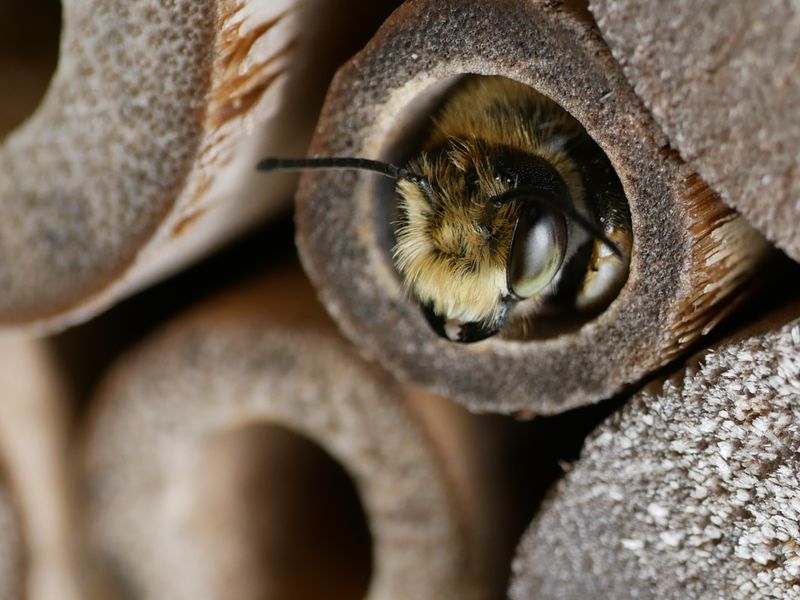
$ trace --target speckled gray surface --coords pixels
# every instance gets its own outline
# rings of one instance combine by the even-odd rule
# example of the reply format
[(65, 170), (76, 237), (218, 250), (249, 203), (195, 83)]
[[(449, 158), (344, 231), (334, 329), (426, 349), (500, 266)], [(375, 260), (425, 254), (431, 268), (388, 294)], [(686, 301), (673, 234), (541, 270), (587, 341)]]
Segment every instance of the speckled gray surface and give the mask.
[(58, 70), (37, 113), (0, 145), (0, 290), (0, 322), (18, 322), (62, 310), (107, 284), (110, 278), (129, 265), (139, 247), (171, 205), (190, 168), (200, 142), (202, 111), (210, 82), (216, 13), (215, 2), (182, 1), (166, 4), (157, 0), (122, 4), (104, 0), (90, 1), (63, 1), (64, 22)]
[(696, 337), (746, 278), (762, 247), (760, 239), (703, 186), (666, 147), (667, 141), (633, 92), (597, 34), (580, 13), (576, 15), (556, 1), (499, 0), (495, 2), (413, 0), (403, 5), (384, 25), (370, 44), (337, 74), (323, 111), (310, 154), (392, 158), (405, 113), (435, 84), (462, 73), (499, 74), (524, 82), (551, 97), (576, 117), (608, 155), (617, 170), (632, 205), (634, 245), (630, 281), (607, 311), (574, 333), (537, 341), (511, 341), (494, 338), (478, 344), (462, 345), (441, 340), (425, 322), (417, 305), (405, 296), (391, 262), (386, 233), (389, 209), (381, 201), (374, 175), (337, 172), (306, 174), (301, 180), (297, 211), (298, 244), (303, 262), (329, 311), (365, 354), (376, 357), (397, 374), (461, 402), (473, 410), (556, 412), (612, 395), (679, 352)]
[(800, 82), (797, 59), (800, 54), (800, 4), (790, 0), (766, 0), (757, 2), (670, 0), (590, 0), (590, 5), (605, 39), (639, 95), (651, 109), (673, 145), (718, 193), (796, 260), (800, 258)]
[(800, 360), (800, 305), (787, 324), (718, 345), (658, 389), (654, 387), (636, 397), (594, 433), (585, 446), (580, 460), (570, 469), (521, 542), (515, 564), (514, 600), (603, 598), (682, 599), (726, 598), (731, 599), (800, 598)]

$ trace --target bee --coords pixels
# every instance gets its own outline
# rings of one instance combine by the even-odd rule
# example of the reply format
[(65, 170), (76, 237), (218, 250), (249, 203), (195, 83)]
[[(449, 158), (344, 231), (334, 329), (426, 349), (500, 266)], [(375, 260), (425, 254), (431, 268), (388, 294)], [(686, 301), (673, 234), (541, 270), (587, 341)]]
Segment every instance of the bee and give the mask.
[(402, 166), (361, 158), (263, 159), (257, 169), (352, 169), (373, 171), (396, 180), (397, 213), (393, 259), (408, 292), (419, 304), (432, 330), (453, 342), (477, 342), (532, 319), (554, 300), (567, 303), (576, 310), (590, 313), (608, 304), (626, 281), (632, 238), (630, 215), (622, 187), (607, 157), (574, 117), (544, 95), (519, 82), (497, 76), (470, 76), (444, 101), (432, 120), (430, 133), (419, 154)]

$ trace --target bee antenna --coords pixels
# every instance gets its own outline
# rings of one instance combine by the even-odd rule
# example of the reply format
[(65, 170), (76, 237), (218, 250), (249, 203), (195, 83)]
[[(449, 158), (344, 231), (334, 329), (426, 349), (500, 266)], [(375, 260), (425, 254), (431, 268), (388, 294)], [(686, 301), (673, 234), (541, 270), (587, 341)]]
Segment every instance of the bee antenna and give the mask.
[(284, 170), (329, 169), (363, 170), (375, 172), (390, 178), (398, 180), (406, 180), (418, 186), (431, 206), (435, 206), (435, 198), (430, 181), (425, 177), (392, 164), (370, 159), (349, 157), (330, 157), (293, 159), (275, 158), (271, 157), (263, 159), (256, 165), (256, 169), (261, 171)]
[(261, 171), (284, 170), (331, 169), (363, 170), (375, 172), (390, 178), (407, 180), (418, 185), (430, 187), (428, 180), (424, 177), (392, 164), (370, 159), (347, 157), (325, 157), (321, 158), (288, 159), (280, 158), (264, 158), (257, 164), (256, 169)]

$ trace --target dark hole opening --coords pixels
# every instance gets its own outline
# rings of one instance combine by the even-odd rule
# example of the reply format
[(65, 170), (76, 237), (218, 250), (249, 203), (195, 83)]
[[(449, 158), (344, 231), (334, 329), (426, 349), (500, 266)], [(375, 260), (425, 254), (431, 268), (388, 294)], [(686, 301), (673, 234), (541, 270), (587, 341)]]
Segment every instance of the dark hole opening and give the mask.
[(61, 3), (57, 0), (3, 0), (0, 4), (0, 99), (0, 141), (32, 114), (45, 94), (57, 65), (61, 27)]
[[(309, 438), (281, 426), (264, 424), (246, 426), (215, 438), (203, 457), (198, 482), (199, 543), (207, 543), (212, 557), (220, 540), (224, 540), (226, 549), (215, 562), (214, 586), (218, 596), (236, 600), (315, 600), (321, 598), (333, 600), (360, 600), (366, 596), (372, 571), (372, 541), (367, 519), (353, 480), (339, 463)], [(203, 473), (213, 473), (214, 477), (204, 477)]]

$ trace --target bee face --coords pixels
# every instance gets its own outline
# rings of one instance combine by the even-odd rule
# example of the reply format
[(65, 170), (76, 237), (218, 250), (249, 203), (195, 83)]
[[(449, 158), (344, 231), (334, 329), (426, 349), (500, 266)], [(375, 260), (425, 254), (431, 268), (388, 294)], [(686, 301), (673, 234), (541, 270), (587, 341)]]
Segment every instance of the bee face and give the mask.
[[(409, 164), (409, 169), (424, 176), (432, 184), (428, 190), (405, 180), (398, 185), (400, 221), (396, 233), (395, 260), (407, 286), (420, 303), (429, 322), (436, 332), (452, 341), (473, 342), (493, 335), (502, 327), (518, 303), (533, 297), (550, 284), (562, 263), (567, 247), (567, 227), (564, 215), (539, 201), (546, 195), (559, 196), (560, 202), (569, 201), (566, 183), (546, 161), (506, 146), (493, 146), (481, 140), (452, 139), (430, 156), (426, 154)], [(510, 203), (503, 200), (505, 193), (527, 188), (530, 194)]]
[(472, 152), (471, 144), (453, 141), (429, 158), (423, 157), (409, 165), (431, 182), (431, 198), (413, 183), (402, 181), (399, 187), (399, 211), (401, 218), (397, 231), (397, 243), (394, 253), (396, 264), (407, 286), (421, 303), (437, 314), (462, 322), (484, 321), (487, 325), (497, 321), (501, 298), (508, 295), (505, 285), (505, 267), (513, 233), (514, 206), (493, 207), (487, 199), (506, 191), (506, 185), (494, 177), (487, 157)]

